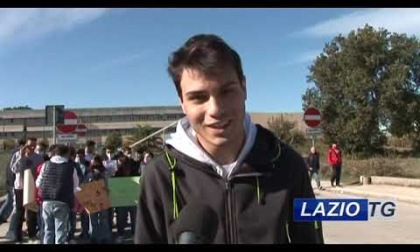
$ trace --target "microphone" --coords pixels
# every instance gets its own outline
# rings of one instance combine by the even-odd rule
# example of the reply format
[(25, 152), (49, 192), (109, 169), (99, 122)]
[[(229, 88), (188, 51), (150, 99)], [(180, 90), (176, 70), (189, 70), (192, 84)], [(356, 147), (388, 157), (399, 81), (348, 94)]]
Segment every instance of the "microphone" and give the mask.
[(210, 207), (208, 205), (196, 202), (190, 202), (181, 209), (178, 219), (174, 222), (173, 226), (174, 233), (178, 244), (209, 244), (213, 242), (217, 232), (218, 224), (218, 218), (216, 212)]

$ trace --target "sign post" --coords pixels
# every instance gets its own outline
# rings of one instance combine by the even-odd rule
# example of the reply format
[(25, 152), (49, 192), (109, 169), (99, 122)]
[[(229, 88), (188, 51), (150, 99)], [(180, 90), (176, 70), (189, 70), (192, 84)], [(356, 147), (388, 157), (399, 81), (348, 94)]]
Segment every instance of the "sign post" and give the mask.
[(54, 127), (53, 128), (53, 144), (56, 144), (56, 125), (60, 123), (63, 123), (64, 119), (64, 105), (47, 105), (45, 108), (45, 125)]
[(307, 134), (311, 136), (312, 142), (312, 147), (316, 146), (315, 145), (315, 136), (321, 133), (322, 133), (322, 129), (318, 127), (321, 121), (321, 115), (320, 111), (316, 108), (312, 107), (308, 107), (304, 113), (304, 117), (303, 117), (305, 124), (309, 127), (306, 132), (307, 132)]

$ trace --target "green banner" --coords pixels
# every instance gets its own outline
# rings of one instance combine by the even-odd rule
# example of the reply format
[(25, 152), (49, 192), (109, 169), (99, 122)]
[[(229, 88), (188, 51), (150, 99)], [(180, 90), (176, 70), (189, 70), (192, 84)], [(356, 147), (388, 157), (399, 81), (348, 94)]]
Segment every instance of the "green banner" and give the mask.
[(135, 176), (133, 177), (119, 177), (109, 178), (108, 182), (108, 186), (110, 191), (110, 195), (111, 203), (112, 207), (127, 206), (133, 206), (137, 205), (138, 200), (139, 196), (139, 182), (140, 176)]

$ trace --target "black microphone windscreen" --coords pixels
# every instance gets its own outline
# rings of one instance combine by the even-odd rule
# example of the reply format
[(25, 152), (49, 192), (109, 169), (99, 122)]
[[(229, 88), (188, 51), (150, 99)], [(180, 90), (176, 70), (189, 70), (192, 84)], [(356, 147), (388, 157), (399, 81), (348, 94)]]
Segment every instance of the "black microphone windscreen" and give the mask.
[(182, 208), (180, 212), (179, 217), (174, 224), (174, 232), (177, 239), (183, 232), (190, 232), (195, 234), (199, 236), (207, 243), (212, 243), (216, 235), (218, 227), (218, 218), (216, 212), (209, 206), (203, 203), (195, 202), (190, 202)]

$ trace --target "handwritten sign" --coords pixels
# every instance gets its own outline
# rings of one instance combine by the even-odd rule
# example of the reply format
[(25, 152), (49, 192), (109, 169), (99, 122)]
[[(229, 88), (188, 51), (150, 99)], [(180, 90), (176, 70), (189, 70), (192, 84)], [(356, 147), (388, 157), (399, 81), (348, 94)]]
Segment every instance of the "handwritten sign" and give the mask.
[(100, 180), (91, 182), (81, 186), (81, 191), (75, 193), (76, 198), (83, 206), (89, 214), (97, 213), (106, 209), (110, 208), (111, 204), (108, 193), (106, 189), (104, 180)]
[(129, 206), (133, 206), (137, 205), (137, 202), (139, 198), (139, 182), (140, 176), (133, 176), (131, 177), (117, 177), (109, 178), (108, 184), (110, 191), (110, 196), (112, 207)]
[(24, 179), (23, 184), (24, 182), (23, 191), (23, 207), (30, 210), (35, 211), (33, 212), (38, 212), (38, 205), (35, 198), (36, 191), (35, 186), (35, 182), (34, 178), (30, 169), (26, 169), (24, 172)]

